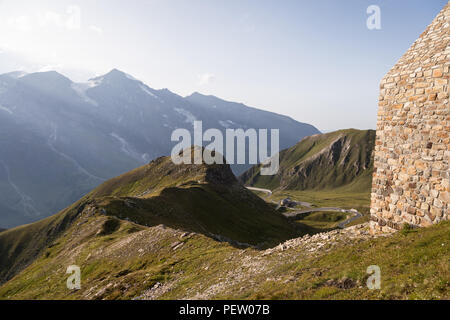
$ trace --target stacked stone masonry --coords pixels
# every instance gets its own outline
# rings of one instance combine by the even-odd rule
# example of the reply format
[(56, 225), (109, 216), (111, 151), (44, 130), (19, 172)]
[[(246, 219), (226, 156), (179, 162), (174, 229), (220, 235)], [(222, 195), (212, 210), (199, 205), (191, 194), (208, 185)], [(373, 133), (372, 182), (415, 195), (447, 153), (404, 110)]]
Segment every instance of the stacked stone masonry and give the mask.
[(402, 228), (405, 223), (413, 226), (424, 227), (449, 219), (450, 185), (450, 174), (449, 170), (450, 148), (449, 68), (450, 64), (450, 1), (425, 31), (382, 80), (380, 86), (379, 106), (374, 161), (375, 167), (372, 184), (370, 229), (372, 233), (391, 232)]

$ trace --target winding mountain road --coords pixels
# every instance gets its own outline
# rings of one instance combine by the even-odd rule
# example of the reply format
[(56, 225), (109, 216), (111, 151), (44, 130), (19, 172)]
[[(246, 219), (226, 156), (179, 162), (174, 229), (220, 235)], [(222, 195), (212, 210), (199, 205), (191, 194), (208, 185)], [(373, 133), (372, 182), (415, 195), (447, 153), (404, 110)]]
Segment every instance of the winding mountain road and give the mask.
[[(304, 210), (288, 212), (281, 213), (286, 217), (290, 219), (296, 219), (302, 215), (314, 212), (328, 211), (333, 212), (337, 212), (350, 213), (354, 214), (353, 216), (338, 224), (338, 228), (346, 228), (344, 227), (358, 218), (363, 216), (362, 214), (354, 209), (348, 210), (350, 209), (346, 209), (335, 207), (331, 207), (313, 208), (311, 203), (299, 201), (294, 201), (299, 205), (304, 206), (309, 208)], [(249, 190), (253, 191), (257, 191), (266, 193), (268, 197), (272, 195), (272, 191), (268, 189), (259, 188), (251, 187), (245, 187)]]
[(272, 191), (268, 189), (259, 188), (253, 187), (245, 187), (249, 190), (253, 191), (257, 191), (262, 192), (267, 194), (267, 196), (271, 196), (272, 195)]

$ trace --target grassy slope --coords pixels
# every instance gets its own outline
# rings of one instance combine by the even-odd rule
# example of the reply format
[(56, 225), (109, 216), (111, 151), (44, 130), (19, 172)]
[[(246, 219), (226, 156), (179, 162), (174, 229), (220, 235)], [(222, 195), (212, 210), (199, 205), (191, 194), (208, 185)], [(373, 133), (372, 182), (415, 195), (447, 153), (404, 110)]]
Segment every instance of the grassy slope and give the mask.
[(0, 283), (4, 280), (19, 272), (37, 257), (41, 254), (43, 250), (47, 247), (66, 230), (69, 228), (72, 222), (76, 217), (80, 207), (83, 207), (79, 201), (67, 209), (56, 215), (47, 218), (38, 222), (6, 230), (0, 233)]
[(340, 212), (312, 212), (314, 213), (306, 214), (297, 220), (298, 222), (306, 225), (312, 228), (318, 229), (321, 232), (332, 230), (338, 227), (338, 224), (343, 221), (347, 218), (348, 214)]
[[(174, 166), (168, 156), (153, 161), (150, 165), (142, 167), (105, 183), (91, 193), (88, 197), (95, 200), (99, 207), (104, 208), (108, 215), (114, 215), (120, 218), (127, 218), (142, 225), (164, 224), (171, 227), (208, 234), (218, 234), (236, 241), (255, 245), (263, 243), (276, 243), (294, 236), (297, 234), (292, 225), (262, 200), (246, 189), (236, 180), (228, 165), (184, 165)], [(129, 205), (130, 199), (133, 204)]]
[(214, 238), (221, 237), (235, 244), (246, 243), (254, 245), (268, 246), (299, 235), (297, 228), (258, 197), (247, 190), (237, 181), (227, 165), (198, 166), (188, 165), (174, 166), (169, 158), (160, 158), (147, 165), (106, 182), (72, 206), (56, 215), (36, 223), (8, 230), (0, 234), (0, 282), (10, 278), (46, 250), (71, 226), (71, 222), (86, 208), (96, 213), (133, 221), (143, 226), (153, 226), (161, 224), (177, 229), (201, 233)]
[(274, 176), (259, 176), (259, 166), (255, 166), (238, 178), (245, 184), (273, 190), (273, 195), (265, 199), (269, 201), (278, 201), (287, 197), (300, 201), (309, 202), (315, 207), (336, 207), (350, 209), (354, 208), (365, 215), (354, 221), (351, 225), (365, 222), (369, 219), (370, 196), (373, 167), (373, 160), (371, 156), (374, 145), (375, 131), (371, 130), (362, 130), (348, 129), (305, 138), (296, 145), (280, 152), (280, 172)]
[[(181, 232), (159, 226), (145, 227), (121, 220), (116, 230), (103, 234), (105, 222), (111, 218), (95, 215), (82, 217), (72, 228), (27, 269), (0, 288), (0, 299), (125, 299), (138, 298), (147, 292), (153, 292), (154, 285), (159, 282), (162, 290), (156, 297), (163, 299), (197, 298), (256, 299), (449, 299), (449, 269), (450, 221), (429, 228), (400, 233), (390, 237), (347, 242), (330, 251), (322, 250), (312, 254), (302, 248), (295, 248), (263, 256), (260, 251), (251, 248), (239, 249), (225, 242), (219, 242), (199, 234), (183, 237)], [(77, 291), (68, 290), (65, 286), (66, 278), (65, 269), (72, 264), (80, 265), (82, 272), (82, 289)], [(381, 267), (381, 290), (368, 290), (364, 285), (367, 278), (366, 267), (374, 264)], [(327, 284), (328, 279), (335, 281), (348, 277), (356, 285), (346, 289)], [(178, 249), (173, 250), (174, 244), (183, 243)]]
[(339, 188), (343, 192), (369, 192), (371, 185), (371, 179), (373, 167), (373, 162), (371, 155), (374, 146), (375, 130), (362, 130), (348, 129), (320, 135), (316, 135), (305, 138), (294, 146), (280, 152), (280, 169), (278, 174), (273, 176), (259, 176), (259, 166), (254, 167), (239, 177), (247, 185), (275, 190), (279, 189), (296, 190), (330, 190)]
[[(108, 217), (87, 217), (82, 227), (74, 225), (65, 236), (61, 238), (25, 271), (4, 285), (0, 290), (0, 298), (20, 298), (31, 299), (54, 298), (74, 299), (87, 298), (95, 299), (106, 298), (134, 298), (158, 282), (166, 282), (181, 272), (186, 275), (185, 282), (200, 280), (205, 273), (199, 271), (199, 266), (205, 263), (214, 264), (218, 268), (224, 268), (222, 259), (237, 249), (225, 242), (221, 243), (199, 234), (182, 239), (182, 232), (160, 226), (150, 227), (144, 227), (125, 221), (121, 221), (119, 229), (112, 233), (104, 235), (98, 234)], [(80, 266), (82, 271), (82, 291), (70, 291), (65, 287), (66, 271), (68, 264), (76, 264)], [(179, 242), (183, 243), (181, 249), (174, 251), (171, 244)], [(107, 289), (104, 293), (98, 293), (110, 283), (116, 286)], [(184, 292), (189, 288), (182, 285), (178, 292)]]
[[(449, 299), (450, 285), (450, 250), (450, 222), (447, 221), (435, 226), (406, 233), (400, 232), (391, 237), (374, 239), (361, 242), (353, 242), (331, 251), (321, 256), (304, 259), (292, 259), (284, 264), (278, 264), (271, 274), (267, 274), (259, 279), (252, 279), (257, 283), (261, 281), (258, 287), (245, 290), (237, 295), (224, 294), (219, 298), (274, 299)], [(366, 270), (369, 265), (378, 265), (381, 270), (381, 290), (368, 290), (365, 284), (368, 277)], [(338, 280), (347, 277), (355, 282), (355, 287), (346, 289), (326, 284), (327, 280)], [(286, 282), (269, 280), (280, 278), (289, 280)], [(300, 254), (293, 251), (293, 256)]]

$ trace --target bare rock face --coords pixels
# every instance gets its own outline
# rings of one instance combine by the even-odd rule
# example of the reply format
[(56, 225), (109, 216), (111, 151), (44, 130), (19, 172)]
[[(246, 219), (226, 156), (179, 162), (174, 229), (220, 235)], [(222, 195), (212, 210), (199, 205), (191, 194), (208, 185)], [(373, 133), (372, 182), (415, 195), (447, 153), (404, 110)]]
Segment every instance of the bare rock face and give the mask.
[(222, 165), (213, 165), (208, 167), (206, 173), (205, 180), (208, 182), (218, 184), (223, 184), (228, 185), (233, 184), (238, 182), (236, 178), (232, 172), (230, 167), (227, 163)]
[(450, 27), (450, 4), (447, 4), (421, 36), (381, 81), (374, 164), (375, 170), (373, 178), (371, 208), (371, 229), (372, 233), (391, 232), (401, 229), (403, 224), (424, 227), (449, 218), (450, 181), (449, 162), (450, 157), (449, 120), (450, 109), (449, 105)]

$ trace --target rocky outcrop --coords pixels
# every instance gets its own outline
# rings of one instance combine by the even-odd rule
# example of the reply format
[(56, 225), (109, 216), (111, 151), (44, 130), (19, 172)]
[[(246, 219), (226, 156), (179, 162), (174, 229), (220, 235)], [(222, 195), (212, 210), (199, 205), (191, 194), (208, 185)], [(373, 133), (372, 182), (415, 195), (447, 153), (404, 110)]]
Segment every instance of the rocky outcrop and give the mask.
[(265, 250), (262, 254), (264, 256), (279, 253), (291, 249), (297, 249), (301, 248), (303, 252), (314, 254), (315, 253), (323, 253), (329, 251), (339, 245), (351, 243), (355, 241), (370, 239), (374, 237), (369, 232), (368, 222), (343, 229), (339, 229), (327, 232), (319, 233), (312, 235), (306, 235), (302, 237), (291, 239), (281, 244), (276, 247)]

